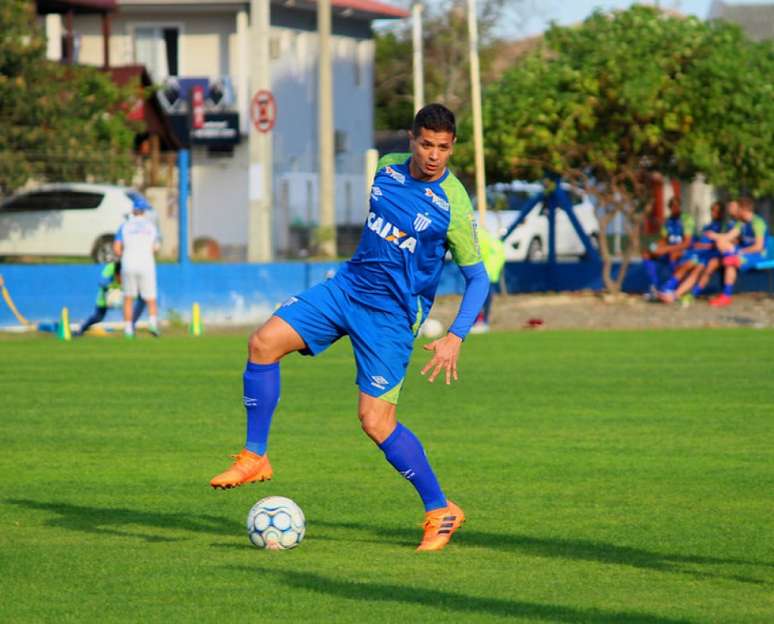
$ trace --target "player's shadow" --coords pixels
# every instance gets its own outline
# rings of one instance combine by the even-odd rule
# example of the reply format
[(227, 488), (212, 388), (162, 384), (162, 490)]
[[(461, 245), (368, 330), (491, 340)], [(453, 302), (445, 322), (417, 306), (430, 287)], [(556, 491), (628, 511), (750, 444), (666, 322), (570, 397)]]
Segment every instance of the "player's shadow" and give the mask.
[[(767, 581), (745, 576), (701, 571), (683, 567), (687, 565), (738, 565), (774, 568), (772, 563), (731, 558), (653, 552), (643, 549), (595, 541), (576, 539), (544, 538), (515, 534), (481, 532), (465, 528), (454, 536), (454, 544), (491, 548), (500, 551), (509, 550), (532, 556), (597, 562), (606, 564), (623, 565), (663, 572), (685, 574), (698, 578), (720, 578), (764, 586)], [(393, 539), (404, 545), (416, 544), (420, 536), (419, 530), (352, 523), (315, 520), (314, 525), (335, 529), (352, 529), (369, 532), (388, 539)]]
[(45, 526), (61, 528), (88, 533), (137, 538), (149, 542), (169, 542), (182, 541), (184, 537), (159, 534), (145, 533), (132, 527), (147, 527), (156, 529), (194, 532), (228, 536), (238, 535), (241, 529), (241, 525), (223, 517), (211, 515), (198, 515), (188, 512), (164, 513), (118, 508), (91, 507), (59, 502), (43, 502), (24, 499), (5, 499), (4, 503), (39, 511), (44, 511), (56, 514), (56, 516), (45, 521)]
[(576, 624), (586, 623), (603, 624), (690, 624), (689, 620), (668, 618), (645, 613), (594, 609), (584, 609), (506, 599), (475, 596), (442, 590), (383, 583), (335, 579), (311, 572), (256, 567), (252, 566), (233, 566), (229, 568), (264, 576), (274, 576), (283, 587), (292, 587), (344, 599), (365, 601), (371, 605), (382, 603), (401, 603), (426, 607), (436, 607), (443, 610), (446, 620), (450, 611), (459, 616), (452, 618), (462, 622), (466, 615), (483, 614), (505, 617), (527, 618), (531, 620)]

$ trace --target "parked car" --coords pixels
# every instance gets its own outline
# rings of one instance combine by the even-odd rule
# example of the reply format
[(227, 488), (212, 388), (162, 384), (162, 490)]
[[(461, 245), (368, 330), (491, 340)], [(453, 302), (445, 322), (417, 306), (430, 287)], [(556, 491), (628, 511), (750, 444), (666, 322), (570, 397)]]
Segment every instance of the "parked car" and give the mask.
[[(543, 191), (543, 186), (539, 183), (531, 183), (520, 181), (508, 183), (499, 183), (487, 187), (487, 204), (486, 229), (502, 238), (521, 213), (520, 207), (532, 196)], [(504, 239), (507, 260), (536, 262), (546, 260), (548, 253), (548, 226), (547, 209), (541, 202), (534, 207), (523, 222)], [(581, 257), (586, 253), (586, 249), (565, 212), (559, 209), (556, 214), (556, 253), (558, 257)], [(563, 187), (571, 198), (574, 213), (584, 231), (589, 237), (594, 245), (598, 245), (599, 225), (593, 205), (587, 196), (570, 185), (564, 182)]]
[(52, 256), (89, 256), (96, 262), (102, 263), (111, 260), (113, 256), (112, 246), (115, 233), (132, 208), (132, 197), (137, 191), (121, 186), (78, 183), (60, 183), (46, 185), (14, 195), (0, 205), (0, 256), (27, 255)]

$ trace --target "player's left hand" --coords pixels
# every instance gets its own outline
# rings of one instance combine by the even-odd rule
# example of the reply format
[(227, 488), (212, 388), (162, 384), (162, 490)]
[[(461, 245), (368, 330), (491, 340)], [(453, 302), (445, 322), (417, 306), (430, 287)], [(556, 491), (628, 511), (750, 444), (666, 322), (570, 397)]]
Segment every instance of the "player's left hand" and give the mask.
[(432, 369), (428, 381), (432, 383), (443, 369), (445, 372), (446, 384), (450, 384), (452, 378), (456, 381), (458, 380), (457, 363), (462, 339), (454, 334), (450, 333), (444, 337), (424, 345), (424, 349), (436, 353), (421, 371), (422, 376)]

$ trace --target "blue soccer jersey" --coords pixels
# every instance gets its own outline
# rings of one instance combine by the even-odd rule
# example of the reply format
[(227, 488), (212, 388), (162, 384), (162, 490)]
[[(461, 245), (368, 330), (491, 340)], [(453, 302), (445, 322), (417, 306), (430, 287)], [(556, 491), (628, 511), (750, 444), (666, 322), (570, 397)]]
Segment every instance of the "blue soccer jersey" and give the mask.
[(686, 214), (682, 214), (677, 217), (669, 217), (662, 226), (661, 235), (670, 245), (682, 243), (686, 238), (693, 237), (695, 228), (695, 222), (692, 216)]
[(454, 260), (461, 268), (482, 262), (470, 200), (461, 182), (447, 169), (440, 179), (430, 183), (412, 177), (409, 168), (410, 154), (388, 154), (379, 161), (370, 196), (370, 209), (358, 248), (353, 256), (333, 278), (352, 298), (370, 307), (389, 312), (405, 314), (411, 326), (417, 328), (431, 308), (441, 276), (445, 253), (450, 250)]

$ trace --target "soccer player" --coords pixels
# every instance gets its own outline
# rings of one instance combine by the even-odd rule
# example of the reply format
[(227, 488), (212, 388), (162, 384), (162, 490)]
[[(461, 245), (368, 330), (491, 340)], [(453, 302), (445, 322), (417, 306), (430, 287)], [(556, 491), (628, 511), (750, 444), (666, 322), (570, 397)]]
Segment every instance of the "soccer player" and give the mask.
[(715, 201), (710, 208), (711, 220), (702, 230), (699, 239), (692, 244), (689, 252), (680, 263), (673, 276), (665, 285), (659, 296), (662, 302), (669, 303), (682, 298), (683, 303), (688, 304), (692, 299), (703, 291), (712, 275), (717, 269), (720, 263), (720, 255), (715, 245), (715, 238), (723, 232), (725, 212), (722, 202)]
[(732, 301), (733, 290), (739, 270), (743, 271), (750, 270), (756, 263), (766, 259), (766, 249), (765, 244), (767, 233), (767, 226), (765, 220), (754, 212), (754, 204), (751, 198), (746, 197), (739, 200), (739, 219), (734, 226), (728, 233), (717, 239), (716, 243), (722, 257), (722, 264), (724, 268), (724, 284), (722, 293), (709, 301), (713, 307), (723, 307), (729, 305)]
[(471, 329), (471, 333), (477, 334), (489, 332), (489, 320), (491, 309), (491, 305), (496, 285), (499, 281), (506, 259), (505, 247), (500, 239), (482, 227), (477, 230), (481, 253), (490, 284), (489, 289), (483, 307), (479, 313)]
[[(95, 309), (91, 316), (81, 325), (79, 329), (73, 336), (82, 336), (93, 325), (102, 321), (106, 315), (109, 307), (109, 292), (118, 292), (121, 287), (121, 261), (114, 261), (106, 264), (101, 273), (101, 278), (98, 284), (98, 288)], [(136, 323), (144, 310), (145, 304), (142, 298), (138, 298), (134, 306), (133, 313), (133, 323)]]
[(643, 254), (643, 262), (650, 284), (649, 298), (653, 300), (658, 296), (659, 285), (658, 274), (658, 263), (667, 263), (672, 274), (676, 268), (678, 261), (686, 249), (690, 247), (694, 233), (695, 225), (693, 217), (688, 214), (682, 214), (681, 209), (680, 199), (674, 195), (669, 201), (670, 215), (662, 227), (660, 240), (653, 245), (651, 249)]
[(359, 394), (358, 415), (364, 432), (380, 447), (389, 463), (415, 487), (425, 507), (424, 533), (418, 551), (441, 550), (466, 518), (461, 508), (447, 499), (417, 437), (395, 417), (398, 399), (417, 333), (432, 305), (448, 249), (467, 282), (459, 311), (446, 335), (424, 346), (434, 355), (421, 371), (432, 382), (442, 373), (447, 384), (458, 379), (457, 363), (461, 344), (472, 325), (488, 291), (488, 280), (478, 246), (471, 205), (464, 187), (447, 167), (457, 135), (454, 114), (441, 104), (430, 104), (417, 112), (410, 134), (410, 154), (389, 154), (381, 158), (371, 189), (370, 209), (356, 253), (332, 278), (286, 301), (267, 322), (249, 337), (249, 357), (243, 377), (247, 425), (246, 443), (231, 468), (211, 479), (211, 487), (224, 489), (271, 478), (272, 471), (267, 454), (267, 440), (272, 417), (280, 396), (280, 360), (291, 351), (316, 356), (344, 335), (349, 335), (355, 356)]
[(151, 207), (140, 194), (132, 194), (133, 207), (131, 215), (118, 229), (114, 243), (114, 252), (122, 263), (122, 281), (124, 297), (123, 311), (124, 315), (125, 337), (134, 338), (134, 325), (132, 311), (134, 299), (139, 295), (147, 303), (149, 314), (149, 330), (153, 336), (159, 337), (157, 310), (157, 301), (155, 259), (154, 255), (159, 247), (159, 233), (155, 225), (144, 213)]

